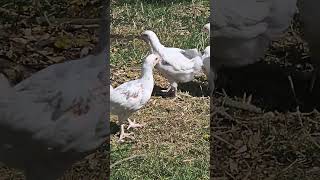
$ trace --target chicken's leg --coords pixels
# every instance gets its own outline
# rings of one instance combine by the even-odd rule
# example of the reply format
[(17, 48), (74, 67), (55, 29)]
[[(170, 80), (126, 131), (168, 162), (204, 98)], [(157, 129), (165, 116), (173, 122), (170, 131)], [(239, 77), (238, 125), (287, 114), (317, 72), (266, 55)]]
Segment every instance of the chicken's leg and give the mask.
[(166, 96), (169, 96), (176, 97), (177, 93), (177, 89), (178, 85), (174, 80), (168, 79), (168, 80), (170, 84), (169, 88), (167, 90), (163, 90), (161, 91), (166, 93)]
[(252, 94), (251, 93), (247, 99), (246, 94), (247, 93), (244, 93), (242, 101), (243, 104), (247, 104), (250, 105), (251, 103), (252, 98)]
[(171, 89), (173, 87), (169, 86), (166, 90), (161, 90), (161, 92), (168, 93)]
[(134, 137), (132, 137), (133, 133), (125, 133), (124, 128), (125, 124), (122, 124), (121, 127), (120, 137), (118, 141), (119, 142), (124, 142), (124, 139), (127, 138), (134, 139)]
[(140, 128), (145, 126), (145, 124), (140, 124), (136, 123), (136, 121), (135, 120), (131, 121), (132, 120), (128, 119), (129, 125), (127, 129), (128, 130), (131, 128)]
[(309, 92), (311, 93), (312, 92), (316, 81), (320, 73), (320, 66), (318, 65), (316, 65), (316, 67), (312, 74), (311, 84), (310, 85)]
[(177, 89), (178, 85), (177, 82), (173, 82), (172, 81), (171, 86), (173, 90), (173, 97), (176, 97), (177, 95)]
[(296, 103), (299, 104), (299, 102), (297, 98), (294, 86), (293, 81), (291, 76), (289, 74), (288, 78), (290, 86), (292, 92)]

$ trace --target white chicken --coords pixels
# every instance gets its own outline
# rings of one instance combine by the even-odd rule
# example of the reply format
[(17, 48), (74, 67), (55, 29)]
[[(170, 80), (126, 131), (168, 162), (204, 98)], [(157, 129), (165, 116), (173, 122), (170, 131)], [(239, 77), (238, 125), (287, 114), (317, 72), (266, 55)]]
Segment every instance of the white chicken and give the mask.
[(210, 68), (210, 46), (207, 46), (204, 51), (203, 56), (202, 54), (203, 67), (203, 71), (206, 75), (208, 80), (209, 80)]
[[(210, 89), (210, 95), (213, 95), (214, 87), (214, 82), (216, 78), (216, 76), (215, 72), (210, 66), (210, 46), (207, 46), (205, 49), (202, 57), (203, 61), (203, 70), (205, 73), (207, 77), (209, 83)], [(210, 39), (210, 23), (208, 23), (204, 25), (203, 29), (208, 35)]]
[(215, 16), (213, 23), (213, 28), (214, 52), (213, 56), (214, 60), (212, 66), (215, 74), (222, 66), (229, 67), (239, 67), (248, 65), (259, 61), (261, 57), (263, 57), (271, 41), (280, 37), (289, 26), (296, 10), (296, 0), (245, 0), (241, 1), (235, 0), (225, 0), (221, 1), (214, 1), (213, 5)]
[(319, 20), (320, 16), (320, 12), (316, 7), (320, 7), (320, 1), (314, 0), (301, 0), (297, 2), (299, 3), (298, 4), (300, 16), (304, 26), (304, 37), (305, 39), (308, 43), (311, 53), (311, 57), (313, 62), (315, 66), (315, 70), (314, 70), (312, 79), (310, 87), (311, 92), (313, 88), (316, 80), (320, 75), (320, 34), (319, 36), (320, 28), (320, 24)]
[(109, 26), (106, 17), (108, 6), (108, 1), (103, 1), (104, 7), (102, 17), (102, 23), (97, 54), (88, 56), (84, 58), (50, 66), (34, 74), (13, 87), (9, 87), (11, 90), (10, 94), (5, 97), (0, 96), (0, 161), (11, 167), (25, 170), (26, 180), (54, 180), (62, 176), (65, 171), (74, 163), (95, 150), (103, 143), (105, 142), (110, 133), (107, 114), (108, 104), (108, 96), (106, 68), (108, 58), (106, 50), (108, 40), (107, 35)]
[(201, 58), (201, 54), (196, 51), (198, 50), (185, 50), (178, 48), (166, 47), (161, 44), (159, 39), (155, 33), (149, 30), (142, 32), (141, 38), (147, 42), (150, 46), (152, 52), (160, 56), (160, 62), (156, 65), (156, 69), (158, 69), (163, 76), (169, 81), (170, 85), (168, 89), (162, 92), (168, 92), (172, 89), (175, 97), (177, 92), (178, 83), (184, 83), (192, 81), (196, 75), (202, 71), (202, 67), (203, 63)]
[[(202, 54), (203, 66), (203, 70), (205, 73), (208, 79), (209, 79), (210, 67), (210, 46), (207, 46), (204, 51), (203, 56)], [(203, 29), (207, 34), (208, 32), (209, 39), (210, 37), (210, 23), (206, 23), (208, 24), (204, 25)]]
[(123, 142), (125, 138), (133, 138), (130, 133), (125, 133), (124, 128), (124, 121), (128, 120), (129, 124), (127, 129), (132, 128), (140, 127), (144, 126), (135, 122), (137, 121), (131, 121), (129, 118), (131, 114), (137, 111), (143, 107), (147, 103), (151, 97), (154, 85), (153, 70), (154, 66), (158, 63), (160, 58), (156, 54), (151, 54), (146, 57), (143, 63), (142, 70), (142, 74), (140, 79), (129, 81), (113, 89), (110, 85), (110, 103), (111, 113), (117, 115), (121, 126), (121, 130), (120, 135), (119, 142)]
[(203, 29), (207, 34), (208, 32), (209, 38), (210, 36), (210, 23), (208, 23), (204, 25)]

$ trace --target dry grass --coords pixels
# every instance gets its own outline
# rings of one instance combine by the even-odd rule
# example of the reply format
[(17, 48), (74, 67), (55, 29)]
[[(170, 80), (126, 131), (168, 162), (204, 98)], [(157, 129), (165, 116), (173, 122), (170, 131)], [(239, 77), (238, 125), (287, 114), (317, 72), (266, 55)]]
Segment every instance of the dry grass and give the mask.
[[(134, 114), (131, 118), (137, 120), (137, 122), (148, 124), (142, 129), (134, 130), (135, 136), (135, 141), (128, 140), (125, 144), (118, 144), (117, 141), (119, 137), (119, 130), (115, 124), (117, 121), (117, 117), (112, 117), (114, 134), (111, 140), (111, 164), (125, 158), (141, 154), (146, 155), (143, 159), (138, 158), (116, 166), (111, 171), (111, 179), (133, 179), (137, 178), (148, 179), (175, 179), (179, 177), (183, 179), (192, 179), (196, 178), (203, 179), (208, 179), (209, 157), (209, 97), (192, 97), (186, 92), (179, 92), (181, 98), (175, 100), (168, 98), (164, 98), (157, 96), (153, 96), (147, 105), (142, 109)], [(164, 86), (166, 81), (157, 73), (155, 73), (155, 80), (158, 86)], [(126, 73), (138, 75), (136, 71), (126, 67)], [(114, 72), (121, 72), (122, 70), (114, 70)], [(118, 77), (118, 74), (114, 73), (114, 76)]]

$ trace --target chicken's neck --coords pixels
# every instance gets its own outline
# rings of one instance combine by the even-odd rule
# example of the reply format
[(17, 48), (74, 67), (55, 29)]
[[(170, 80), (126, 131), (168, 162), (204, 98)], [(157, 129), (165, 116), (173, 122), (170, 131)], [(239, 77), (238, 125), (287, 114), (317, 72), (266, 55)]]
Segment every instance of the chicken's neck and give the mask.
[(151, 88), (152, 89), (154, 84), (153, 73), (153, 69), (150, 65), (146, 64), (143, 64), (142, 70), (142, 74), (140, 79), (141, 79), (146, 86), (147, 88)]
[(158, 53), (162, 52), (162, 50), (164, 47), (160, 42), (158, 38), (152, 38), (151, 40), (150, 38), (151, 53), (155, 53), (160, 54)]

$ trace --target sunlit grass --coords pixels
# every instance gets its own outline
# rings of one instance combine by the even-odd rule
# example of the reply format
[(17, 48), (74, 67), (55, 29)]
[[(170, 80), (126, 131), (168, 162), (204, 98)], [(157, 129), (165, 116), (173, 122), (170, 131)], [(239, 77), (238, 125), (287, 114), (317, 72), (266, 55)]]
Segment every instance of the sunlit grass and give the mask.
[[(148, 50), (148, 46), (140, 40), (133, 37), (141, 34), (145, 30), (152, 30), (157, 34), (161, 42), (166, 46), (172, 46), (182, 48), (197, 48), (202, 51), (208, 44), (207, 35), (202, 32), (203, 25), (207, 23), (207, 17), (209, 17), (209, 1), (200, 1), (188, 2), (182, 2), (164, 6), (154, 3), (143, 3), (142, 1), (138, 1), (129, 4), (120, 2), (112, 4), (111, 45), (111, 62), (115, 65), (127, 64), (127, 65), (141, 62), (141, 60), (146, 54)], [(124, 38), (112, 38), (116, 35), (120, 35)]]
[[(111, 151), (111, 164), (116, 164), (111, 167), (111, 179), (131, 180), (132, 179), (188, 179), (192, 180), (197, 179), (209, 179), (209, 97), (195, 97), (185, 96), (180, 100), (174, 100), (153, 96), (147, 106), (134, 114), (131, 118), (136, 120), (140, 123), (148, 123), (144, 129), (134, 130), (136, 141), (123, 144), (117, 144), (119, 130), (112, 136)], [(203, 33), (202, 29), (209, 16), (209, 1), (197, 0), (192, 1), (182, 0), (173, 2), (167, 1), (149, 1), (145, 0), (131, 1), (112, 1), (111, 46), (111, 47), (112, 83), (117, 84), (139, 77), (140, 71), (132, 67), (140, 67), (142, 59), (147, 55), (149, 48), (146, 43), (136, 38), (139, 35), (145, 30), (152, 30), (157, 34), (162, 44), (168, 47), (191, 48), (196, 48), (201, 51), (209, 44), (207, 34)], [(155, 71), (155, 80), (158, 85), (166, 80), (161, 77)], [(111, 122), (116, 122), (117, 118), (113, 117)]]

